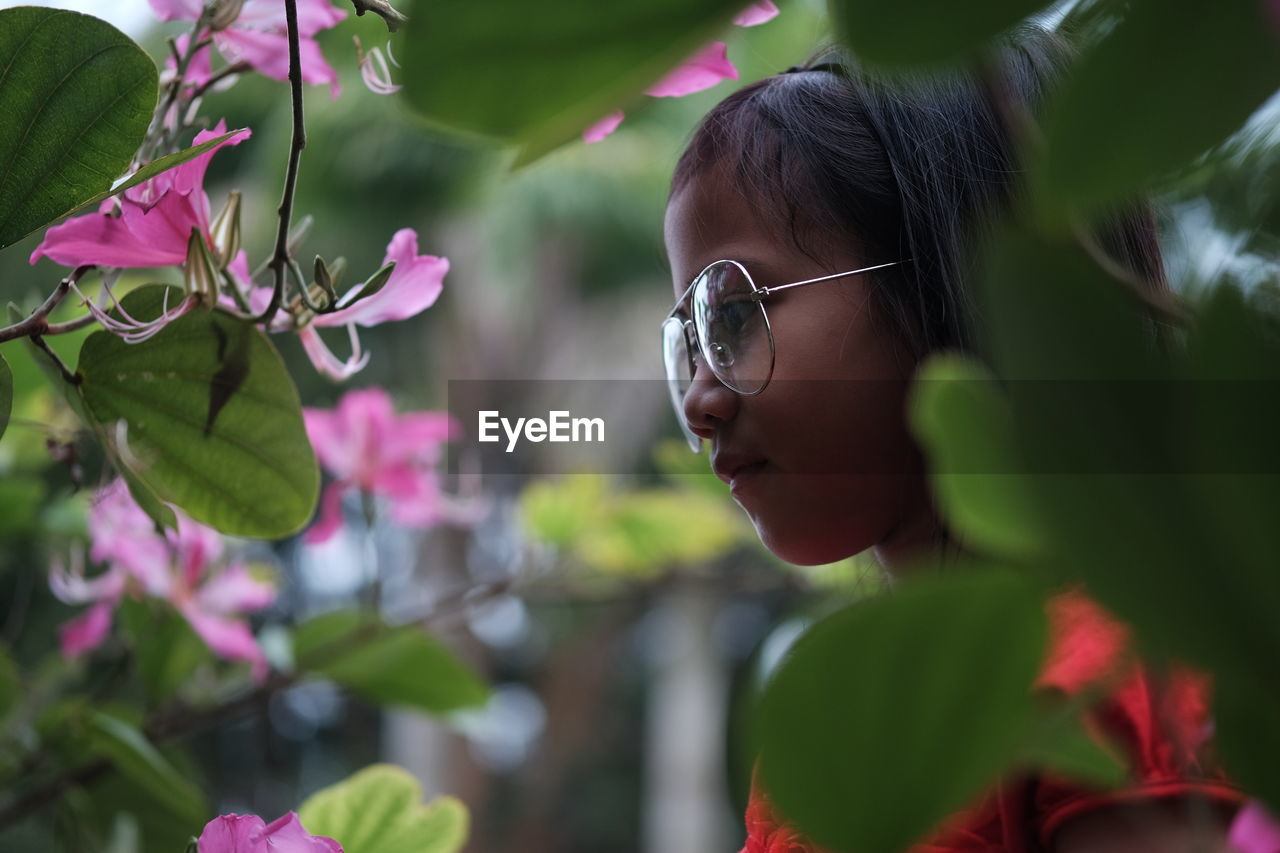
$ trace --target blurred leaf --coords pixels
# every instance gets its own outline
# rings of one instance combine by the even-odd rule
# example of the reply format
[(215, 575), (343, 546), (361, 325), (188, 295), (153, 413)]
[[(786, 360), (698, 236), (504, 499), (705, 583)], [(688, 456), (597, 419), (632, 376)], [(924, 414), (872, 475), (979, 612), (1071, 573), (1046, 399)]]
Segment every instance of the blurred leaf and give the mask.
[(700, 564), (726, 553), (741, 540), (743, 528), (734, 510), (720, 497), (697, 491), (668, 488), (623, 493), (614, 498), (604, 516), (582, 531), (574, 549), (590, 567), (612, 573), (647, 573), (682, 564)]
[(1091, 208), (1132, 197), (1157, 178), (1185, 164), (1234, 132), (1280, 86), (1280, 45), (1262, 2), (1227, 2), (1208, 8), (1195, 0), (1133, 0), (1124, 19), (1082, 57), (1051, 104), (1044, 123), (1048, 145), (1034, 181), (1039, 187), (1041, 208)]
[(973, 55), (991, 38), (1045, 6), (1045, 0), (987, 0), (981, 3), (958, 3), (947, 0), (896, 0), (892, 4), (881, 0), (830, 0), (830, 10), (838, 34), (860, 60), (886, 64), (921, 64)]
[(2, 437), (7, 427), (12, 410), (13, 396), (13, 376), (8, 364), (1, 353), (0, 356), (0, 437)]
[(1044, 550), (1044, 535), (1020, 471), (1013, 418), (993, 376), (972, 359), (946, 354), (932, 356), (918, 371), (912, 386), (911, 427), (929, 454), (929, 468), (934, 491), (947, 522), (968, 543), (997, 555), (1028, 557)]
[[(319, 476), (314, 455), (304, 429), (297, 391), (275, 348), (261, 332), (249, 324), (215, 311), (195, 311), (174, 321), (149, 340), (130, 344), (103, 330), (89, 336), (81, 349), (78, 374), (84, 378), (79, 388), (92, 422), (116, 444), (116, 453), (138, 483), (199, 521), (230, 535), (272, 539), (295, 533), (310, 519), (318, 495)], [(122, 301), (126, 311), (142, 320), (158, 317), (165, 287), (147, 286), (127, 294)]]
[(22, 692), (21, 676), (7, 645), (0, 644), (0, 719), (4, 718), (15, 706)]
[(16, 474), (12, 474), (0, 479), (0, 540), (30, 537), (38, 528), (38, 516), (45, 493), (45, 485), (39, 477)]
[(1122, 760), (1123, 752), (1119, 747), (1112, 751), (1101, 744), (1083, 727), (1080, 712), (1084, 709), (1072, 703), (1062, 707), (1041, 709), (1036, 716), (1027, 739), (1019, 751), (1019, 762), (1030, 770), (1046, 770), (1096, 789), (1110, 789), (1122, 785), (1126, 778), (1126, 768)]
[(1231, 778), (1252, 795), (1264, 800), (1273, 812), (1280, 813), (1280, 770), (1275, 759), (1280, 753), (1280, 728), (1275, 723), (1280, 717), (1280, 681), (1274, 675), (1270, 681), (1262, 682), (1229, 674), (1214, 677), (1215, 745)]
[(139, 837), (139, 848), (143, 851), (163, 851), (167, 853), (182, 853), (189, 837), (198, 834), (210, 814), (206, 813), (193, 819), (193, 815), (186, 812), (176, 812), (154, 797), (148, 788), (137, 783), (129, 776), (113, 770), (93, 782), (84, 789), (85, 799), (91, 807), (93, 823), (104, 833), (114, 833), (122, 817), (131, 818)]
[(437, 640), (414, 626), (389, 626), (379, 619), (367, 617), (358, 611), (346, 610), (324, 614), (299, 625), (294, 634), (294, 648), (298, 667), (302, 670), (323, 676), (376, 702), (411, 707), (431, 713), (440, 713), (483, 704), (488, 698), (488, 687)]
[[(1046, 565), (1058, 580), (1084, 579), (1099, 601), (1139, 629), (1146, 643), (1187, 662), (1273, 681), (1280, 634), (1274, 603), (1280, 600), (1280, 577), (1274, 572), (1276, 477), (1278, 467), (1269, 423), (1249, 421), (1276, 408), (1275, 395), (1264, 384), (1260, 395), (1222, 383), (1173, 381), (1185, 372), (1176, 361), (1158, 358), (1131, 294), (1069, 249), (1023, 235), (1006, 239), (982, 281), (996, 369), (1007, 382), (1022, 453), (1035, 474), (1026, 478), (1049, 542)], [(1221, 380), (1225, 374), (1257, 378), (1260, 371), (1275, 371), (1275, 352), (1262, 344), (1262, 322), (1250, 323), (1229, 298), (1205, 313), (1189, 344), (1197, 362), (1219, 372), (1203, 374)]]
[(528, 162), (580, 134), (587, 127), (628, 102), (718, 34), (745, 4), (740, 0), (617, 0), (608, 4), (586, 0), (551, 0), (535, 5), (515, 0), (437, 0), (409, 17), (404, 54), (404, 93), (411, 108), (437, 128), (521, 145), (521, 161)]
[(137, 600), (126, 596), (121, 602), (119, 612), (123, 626), (130, 639), (138, 672), (145, 688), (149, 705), (155, 706), (172, 699), (200, 665), (212, 659), (212, 654), (206, 645), (193, 631), (187, 621), (166, 605)]
[(347, 853), (457, 853), (466, 842), (469, 820), (468, 811), (462, 802), (451, 797), (441, 797), (423, 805), (421, 785), (413, 775), (398, 766), (375, 763), (343, 781), (314, 793), (298, 809), (299, 820), (309, 833), (329, 837), (339, 842)]
[(93, 712), (88, 720), (94, 750), (108, 758), (119, 771), (145, 790), (168, 809), (189, 819), (193, 825), (199, 825), (206, 815), (206, 808), (201, 791), (170, 764), (137, 728), (118, 718), (101, 712)]
[(563, 548), (570, 547), (584, 531), (593, 526), (604, 508), (607, 492), (606, 480), (601, 476), (593, 474), (576, 474), (563, 477), (556, 481), (537, 480), (531, 483), (522, 491), (519, 501), (519, 513), (522, 526), (532, 537)]
[[(962, 572), (909, 582), (889, 593), (858, 602), (818, 622), (798, 640), (766, 690), (760, 707), (763, 781), (782, 813), (822, 846), (865, 853), (898, 853), (937, 822), (965, 805), (1016, 758), (1031, 718), (1030, 692), (1045, 642), (1046, 618), (1036, 587), (1011, 573), (967, 567)], [(875, 804), (875, 808), (851, 808), (851, 804)]]
[(6, 119), (0, 126), (0, 202), (0, 248), (8, 246), (105, 189), (126, 169), (148, 129), (157, 98), (158, 72), (154, 62), (133, 41), (106, 22), (79, 13), (32, 7), (20, 7), (0, 11), (0, 113)]

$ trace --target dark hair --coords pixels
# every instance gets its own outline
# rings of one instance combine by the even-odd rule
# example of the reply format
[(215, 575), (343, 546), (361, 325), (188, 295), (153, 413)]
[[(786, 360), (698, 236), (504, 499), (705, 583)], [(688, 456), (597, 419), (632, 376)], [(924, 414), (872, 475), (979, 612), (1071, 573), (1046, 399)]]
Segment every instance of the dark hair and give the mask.
[[(973, 75), (956, 71), (892, 77), (869, 74), (838, 48), (825, 48), (806, 64), (748, 85), (726, 98), (704, 118), (677, 164), (671, 187), (672, 196), (709, 169), (724, 168), (753, 206), (773, 213), (772, 222), (804, 254), (821, 259), (825, 249), (856, 236), (868, 264), (911, 258), (879, 275), (873, 297), (878, 316), (892, 321), (917, 356), (942, 348), (974, 349), (976, 313), (970, 290), (964, 283), (973, 248), (1018, 192), (1020, 163), (991, 89), (1034, 117), (1073, 54), (1061, 35), (1028, 25), (1003, 40), (992, 67), (996, 86), (983, 86)], [(1097, 233), (1098, 245), (1143, 284), (1153, 297), (1167, 291), (1154, 219), (1148, 206), (1140, 203), (1110, 217)]]

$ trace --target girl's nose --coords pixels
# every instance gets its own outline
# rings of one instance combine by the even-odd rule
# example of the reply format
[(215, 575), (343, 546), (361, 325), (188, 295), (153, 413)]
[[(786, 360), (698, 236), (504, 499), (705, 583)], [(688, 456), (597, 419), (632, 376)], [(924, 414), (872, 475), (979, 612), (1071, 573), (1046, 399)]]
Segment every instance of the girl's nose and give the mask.
[(739, 395), (724, 385), (702, 361), (698, 358), (692, 382), (683, 402), (683, 414), (690, 428), (699, 437), (710, 439), (722, 424), (736, 416), (740, 400)]

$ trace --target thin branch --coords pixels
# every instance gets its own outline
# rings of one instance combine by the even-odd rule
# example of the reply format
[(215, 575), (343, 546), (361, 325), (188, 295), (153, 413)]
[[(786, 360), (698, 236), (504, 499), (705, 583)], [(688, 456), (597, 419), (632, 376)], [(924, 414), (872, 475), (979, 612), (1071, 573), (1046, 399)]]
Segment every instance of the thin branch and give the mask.
[(59, 333), (50, 330), (55, 327), (48, 322), (47, 317), (67, 295), (73, 285), (88, 272), (95, 268), (94, 265), (84, 265), (77, 268), (68, 276), (61, 281), (41, 306), (25, 319), (11, 326), (0, 329), (0, 343), (22, 337), (37, 337), (42, 335)]
[(286, 271), (290, 258), (288, 241), (301, 153), (306, 144), (303, 105), (299, 31), (296, 0), (285, 0), (285, 4), (290, 63), (289, 77), (293, 118), (293, 130), (282, 200), (278, 210), (279, 220), (275, 249), (269, 266), (273, 274), (273, 289), (270, 302), (262, 314), (253, 319), (255, 323), (265, 323), (269, 325), (283, 302), (286, 279)]
[(385, 0), (351, 0), (357, 16), (362, 16), (367, 12), (372, 12), (383, 18), (389, 32), (395, 32), (410, 19), (395, 9)]
[(112, 765), (107, 759), (97, 759), (64, 774), (59, 775), (43, 785), (29, 789), (25, 794), (0, 810), (0, 828), (9, 825), (25, 818), (59, 797), (70, 788), (89, 783), (104, 774)]
[(193, 101), (203, 95), (212, 87), (226, 78), (231, 76), (249, 71), (252, 67), (248, 62), (239, 61), (227, 65), (215, 72), (205, 81), (193, 90), (188, 100)]

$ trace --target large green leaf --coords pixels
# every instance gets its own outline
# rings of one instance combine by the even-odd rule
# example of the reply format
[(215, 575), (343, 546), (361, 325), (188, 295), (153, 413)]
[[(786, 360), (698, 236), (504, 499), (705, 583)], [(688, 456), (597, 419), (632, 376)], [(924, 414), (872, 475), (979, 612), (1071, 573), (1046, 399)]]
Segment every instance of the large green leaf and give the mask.
[(7, 427), (12, 410), (13, 394), (13, 377), (7, 361), (0, 354), (0, 437), (2, 437)]
[(351, 609), (320, 615), (299, 626), (294, 634), (295, 656), (299, 669), (324, 676), (377, 702), (411, 707), (432, 713), (441, 713), (482, 704), (488, 697), (488, 687), (440, 643), (420, 629), (410, 625), (393, 627)]
[[(304, 429), (298, 394), (282, 360), (264, 334), (249, 324), (217, 311), (195, 311), (174, 321), (149, 340), (131, 344), (103, 330), (86, 339), (79, 358), (80, 391), (90, 420), (119, 446), (116, 453), (140, 484), (199, 520), (229, 535), (277, 539), (297, 531), (308, 521), (316, 503), (319, 477), (315, 458)], [(149, 319), (160, 314), (164, 288), (150, 285), (126, 295), (122, 305), (134, 318)]]
[(1132, 196), (1153, 180), (1192, 160), (1236, 130), (1280, 85), (1280, 41), (1262, 3), (1234, 0), (1209, 6), (1195, 0), (1133, 0), (1123, 21), (1087, 52), (1052, 103), (1046, 121), (1047, 146), (1039, 177), (1042, 206), (1092, 207)]
[[(1020, 448), (1036, 475), (1025, 478), (1049, 544), (1046, 566), (1060, 579), (1083, 579), (1102, 603), (1139, 629), (1145, 646), (1218, 671), (1274, 683), (1280, 626), (1274, 615), (1280, 587), (1273, 563), (1278, 539), (1273, 512), (1280, 486), (1272, 425), (1277, 416), (1274, 390), (1280, 346), (1266, 342), (1261, 318), (1249, 318), (1238, 300), (1221, 299), (1202, 315), (1190, 338), (1191, 367), (1181, 357), (1160, 359), (1125, 284), (1109, 279), (1074, 250), (1025, 235), (1007, 236), (982, 281), (997, 371), (1008, 383)], [(1238, 380), (1272, 378), (1251, 388)]]
[(940, 353), (922, 364), (913, 382), (910, 408), (912, 429), (928, 452), (930, 476), (939, 505), (950, 526), (970, 545), (1000, 556), (1025, 557), (1044, 550), (1044, 535), (1021, 470), (1011, 413), (992, 375), (972, 359)]
[(299, 820), (309, 833), (329, 837), (339, 842), (347, 853), (456, 853), (465, 843), (468, 832), (469, 818), (465, 804), (451, 797), (441, 797), (423, 805), (421, 785), (413, 775), (395, 765), (377, 764), (365, 768), (345, 780), (312, 794), (298, 810)]
[(106, 189), (127, 167), (146, 133), (157, 98), (158, 74), (155, 64), (133, 41), (106, 22), (78, 13), (34, 7), (21, 7), (0, 11), (0, 142), (0, 248), (13, 243)]
[(522, 160), (530, 160), (581, 133), (588, 126), (628, 102), (716, 35), (745, 4), (739, 0), (553, 0), (532, 4), (518, 0), (438, 0), (420, 3), (407, 28), (404, 70), (404, 91), (410, 106), (433, 125), (442, 129), (522, 145)]
[(1046, 5), (1045, 0), (986, 0), (980, 3), (958, 3), (951, 0), (831, 0), (829, 6), (839, 34), (861, 60), (887, 64), (920, 64), (975, 54), (987, 40)]
[(1036, 588), (1013, 574), (967, 566), (963, 572), (907, 583), (896, 591), (860, 601), (820, 621), (798, 640), (765, 692), (760, 709), (762, 779), (784, 815), (824, 847), (861, 853), (898, 853), (970, 800), (1018, 757), (1033, 719), (1031, 691), (1047, 633), (1043, 605)]
[(195, 826), (204, 819), (206, 810), (203, 796), (197, 786), (178, 772), (145, 737), (138, 729), (121, 719), (102, 712), (95, 712), (88, 718), (89, 736), (94, 751), (107, 757), (118, 770), (175, 813), (185, 815)]

